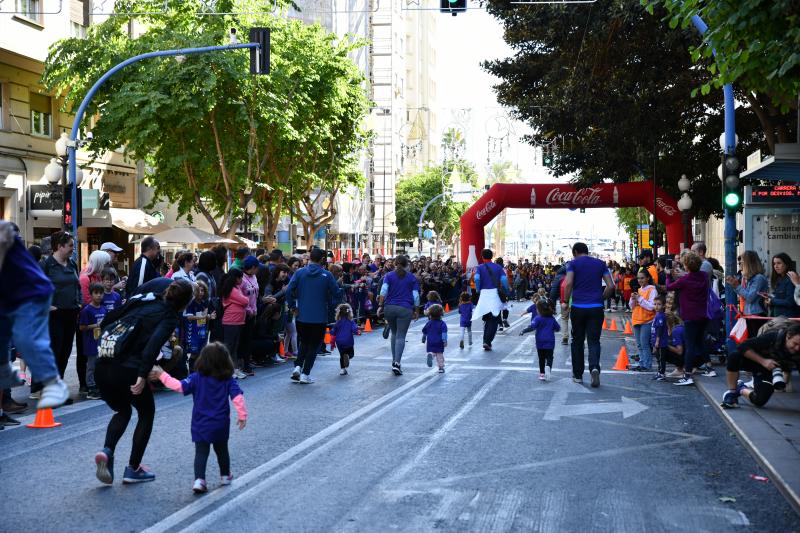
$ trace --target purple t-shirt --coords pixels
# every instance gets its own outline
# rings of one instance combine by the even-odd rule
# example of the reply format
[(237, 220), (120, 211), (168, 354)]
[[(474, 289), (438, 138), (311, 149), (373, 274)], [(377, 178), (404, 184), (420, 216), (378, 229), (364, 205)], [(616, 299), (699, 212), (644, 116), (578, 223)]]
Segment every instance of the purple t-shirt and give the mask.
[(471, 325), (474, 306), (471, 302), (466, 303), (462, 303), (459, 305), (460, 323), (460, 327), (470, 327)]
[(526, 312), (531, 314), (531, 318), (530, 323), (532, 327), (534, 323), (534, 320), (538, 315), (537, 307), (536, 304), (531, 304), (526, 310)]
[[(668, 343), (667, 327), (665, 314), (662, 312), (658, 312), (655, 316), (651, 326), (651, 334), (650, 345), (656, 348), (665, 348)], [(658, 345), (656, 345), (656, 340), (658, 340)]]
[(537, 349), (555, 349), (555, 332), (560, 331), (560, 326), (554, 317), (536, 316), (532, 322), (532, 326), (535, 332), (536, 344)]
[(442, 320), (429, 320), (424, 326), (422, 331), (426, 338), (426, 351), (432, 353), (444, 353), (444, 343), (447, 339), (447, 324)]
[(602, 260), (586, 255), (582, 255), (567, 263), (567, 272), (573, 272), (574, 276), (571, 306), (577, 308), (590, 308), (603, 307), (603, 291), (602, 280), (604, 275), (610, 275), (607, 266)]
[(22, 303), (31, 300), (45, 298), (53, 294), (54, 286), (25, 247), (20, 238), (16, 235), (15, 242), (7, 252), (0, 278), (0, 314), (16, 309)]
[(337, 321), (331, 329), (330, 334), (335, 340), (336, 345), (340, 348), (350, 348), (354, 346), (354, 337), (358, 332), (357, 325), (352, 320), (346, 319), (342, 319)]
[(673, 329), (672, 334), (670, 338), (669, 345), (676, 347), (684, 345), (684, 326), (675, 326)]
[(414, 304), (413, 290), (419, 292), (419, 285), (415, 276), (408, 271), (402, 279), (397, 275), (395, 271), (391, 271), (385, 277), (383, 282), (388, 288), (384, 304), (385, 306), (392, 305), (401, 306), (413, 310)]
[[(81, 311), (79, 317), (79, 324), (84, 325), (99, 324), (108, 312), (106, 308), (102, 305), (98, 308), (88, 303)], [(88, 329), (82, 332), (83, 338), (83, 349), (86, 356), (97, 356), (97, 341), (94, 337), (94, 329)]]
[(194, 399), (191, 426), (192, 441), (210, 443), (227, 441), (229, 437), (230, 419), (230, 408), (229, 401), (243, 393), (236, 379), (232, 378), (221, 380), (194, 372), (181, 382), (183, 395), (192, 395)]
[(111, 293), (104, 293), (102, 304), (108, 311), (112, 311), (121, 305), (121, 295), (114, 291), (109, 292)]

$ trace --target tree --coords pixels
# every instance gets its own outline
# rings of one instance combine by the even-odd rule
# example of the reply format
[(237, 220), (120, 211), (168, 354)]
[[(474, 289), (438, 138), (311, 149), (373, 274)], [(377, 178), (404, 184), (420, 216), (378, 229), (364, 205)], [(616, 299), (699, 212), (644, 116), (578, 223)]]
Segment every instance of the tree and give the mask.
[[(197, 16), (209, 8), (202, 0), (169, 0), (153, 10), (150, 0), (130, 0), (115, 3), (118, 13), (138, 12), (136, 23), (147, 29), (135, 39), (128, 35), (129, 16), (119, 15), (91, 27), (86, 39), (65, 39), (51, 47), (43, 76), (46, 88), (65, 94), (67, 108), (80, 101), (97, 78), (110, 67), (127, 58), (148, 51), (226, 43), (230, 27), (247, 36), (249, 26), (271, 27), (271, 72), (269, 76), (250, 76), (247, 51), (233, 51), (185, 56), (182, 60), (150, 59), (131, 66), (109, 79), (92, 101), (83, 127), (91, 126), (95, 137), (89, 147), (94, 157), (123, 145), (129, 157), (146, 160), (146, 181), (155, 189), (155, 198), (171, 201), (190, 222), (195, 211), (207, 219), (216, 234), (232, 236), (241, 222), (247, 202), (253, 198), (265, 222), (265, 234), (270, 238), (286, 205), (288, 192), (294, 190), (301, 198), (309, 184), (331, 183), (335, 187), (345, 181), (352, 181), (351, 165), (364, 137), (357, 126), (368, 107), (361, 74), (346, 54), (363, 43), (337, 39), (317, 25), (307, 25), (270, 13), (272, 6), (262, 2), (221, 0), (214, 4), (219, 16)], [(246, 14), (228, 15), (235, 10)]]
[(668, 14), (663, 18), (671, 28), (693, 28), (691, 18), (698, 14), (708, 26), (708, 30), (701, 36), (695, 32), (695, 41), (689, 47), (693, 59), (704, 67), (710, 75), (698, 88), (704, 95), (730, 82), (742, 88), (741, 94), (759, 119), (771, 153), (775, 143), (793, 142), (795, 138), (791, 132), (794, 126), (793, 115), (788, 112), (797, 109), (800, 92), (800, 3), (794, 0), (642, 0), (642, 4), (653, 14), (658, 6), (666, 8)]
[[(463, 160), (459, 160), (446, 164), (426, 167), (423, 171), (405, 178), (398, 184), (396, 192), (396, 207), (398, 238), (405, 239), (417, 238), (419, 218), (426, 203), (444, 191), (445, 179), (453, 169), (457, 169), (462, 183), (476, 184), (477, 174), (470, 164)], [(426, 213), (426, 220), (432, 221), (439, 238), (449, 243), (460, 231), (460, 216), (470, 206), (466, 203), (454, 202), (446, 195), (439, 202), (432, 205)]]
[[(501, 0), (490, 0), (487, 10), (504, 23), (505, 39), (516, 51), (512, 57), (484, 63), (486, 69), (502, 81), (495, 87), (500, 103), (512, 107), (515, 117), (530, 124), (536, 132), (525, 140), (536, 146), (558, 139), (552, 170), (557, 176), (573, 175), (577, 185), (588, 185), (608, 180), (623, 182), (655, 175), (659, 186), (675, 195), (680, 174), (691, 176), (696, 209), (701, 216), (721, 212), (720, 185), (716, 170), (719, 163), (719, 137), (723, 130), (721, 94), (699, 94), (693, 99), (691, 90), (709, 79), (709, 74), (695, 65), (688, 50), (697, 35), (688, 30), (667, 28), (634, 0), (600, 0), (592, 5), (536, 6), (514, 6)], [(755, 115), (739, 112), (737, 128), (742, 152), (766, 146)], [(666, 11), (656, 8), (656, 13), (664, 16)]]

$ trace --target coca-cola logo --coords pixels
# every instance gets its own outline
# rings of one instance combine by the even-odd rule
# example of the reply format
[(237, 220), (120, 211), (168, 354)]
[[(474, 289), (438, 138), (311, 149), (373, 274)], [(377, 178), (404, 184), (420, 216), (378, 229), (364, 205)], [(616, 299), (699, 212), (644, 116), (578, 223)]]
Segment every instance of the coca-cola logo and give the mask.
[(495, 199), (490, 199), (483, 208), (478, 211), (476, 215), (477, 219), (479, 220), (488, 214), (496, 205)]
[(601, 188), (588, 188), (570, 191), (562, 191), (557, 187), (550, 190), (544, 202), (548, 205), (597, 205), (600, 201)]
[(661, 198), (657, 196), (656, 202), (658, 207), (664, 212), (670, 216), (676, 215), (677, 211), (674, 207), (668, 204)]

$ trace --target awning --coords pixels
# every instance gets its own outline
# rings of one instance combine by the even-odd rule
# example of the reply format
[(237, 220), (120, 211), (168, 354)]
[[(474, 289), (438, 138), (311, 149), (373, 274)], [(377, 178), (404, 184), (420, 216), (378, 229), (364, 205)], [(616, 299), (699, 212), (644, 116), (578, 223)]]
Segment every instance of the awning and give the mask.
[(753, 168), (741, 173), (741, 177), (753, 180), (784, 181), (800, 181), (800, 144), (786, 143), (784, 144), (775, 144), (775, 155), (767, 158), (758, 165)]
[(131, 234), (139, 234), (150, 235), (171, 229), (171, 227), (161, 222), (156, 218), (138, 209), (110, 208), (110, 212), (113, 226)]
[(158, 233), (152, 236), (160, 242), (187, 244), (236, 244), (236, 241), (215, 235), (196, 228), (190, 228), (175, 228), (162, 232)]

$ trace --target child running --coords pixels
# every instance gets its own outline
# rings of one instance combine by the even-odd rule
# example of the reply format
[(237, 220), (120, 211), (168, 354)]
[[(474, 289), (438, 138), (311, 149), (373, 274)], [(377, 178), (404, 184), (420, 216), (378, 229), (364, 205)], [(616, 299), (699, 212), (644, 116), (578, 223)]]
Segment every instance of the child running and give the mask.
[(336, 322), (330, 332), (332, 345), (335, 344), (339, 351), (340, 357), (340, 375), (344, 376), (348, 375), (349, 360), (354, 357), (354, 335), (360, 335), (360, 332), (356, 324), (353, 320), (353, 314), (351, 306), (344, 302), (337, 307), (336, 318)]
[(553, 316), (553, 312), (547, 300), (542, 297), (535, 306), (538, 314), (534, 319), (531, 326), (535, 333), (536, 344), (540, 373), (539, 379), (542, 381), (549, 381), (551, 377), (551, 373), (553, 361), (553, 355), (555, 344), (555, 332), (560, 332), (560, 327), (557, 320)]
[[(440, 295), (436, 291), (432, 290), (428, 292), (426, 298), (426, 302), (423, 309), (423, 314), (429, 317), (429, 309), (434, 305), (441, 305), (442, 303)], [(426, 343), (426, 336), (423, 329), (422, 343)]]
[(444, 311), (441, 305), (437, 304), (433, 304), (428, 308), (427, 313), (429, 320), (423, 328), (423, 334), (427, 339), (426, 345), (427, 355), (427, 363), (428, 367), (432, 367), (433, 358), (435, 357), (437, 361), (439, 373), (445, 373), (444, 350), (447, 344), (447, 325), (442, 319)]
[(178, 381), (157, 366), (150, 372), (150, 379), (157, 379), (168, 388), (174, 391), (193, 396), (193, 406), (191, 426), (192, 441), (195, 443), (194, 480), (193, 489), (195, 494), (207, 493), (206, 468), (211, 446), (213, 446), (220, 467), (221, 485), (230, 485), (233, 478), (230, 471), (230, 458), (228, 448), (230, 417), (229, 397), (237, 413), (237, 423), (240, 431), (246, 426), (247, 414), (243, 393), (234, 377), (234, 365), (230, 355), (224, 344), (217, 342), (211, 342), (204, 347), (195, 363), (195, 371), (182, 381)]
[(533, 294), (531, 300), (531, 304), (522, 314), (522, 316), (531, 313), (530, 325), (522, 329), (519, 334), (521, 336), (527, 333), (534, 331), (534, 327), (533, 324), (534, 320), (538, 315), (537, 307), (537, 303), (544, 297), (537, 292)]
[(471, 327), (472, 317), (474, 306), (471, 300), (469, 293), (465, 291), (460, 294), (459, 301), (459, 306), (458, 310), (460, 317), (460, 326), (461, 332), (460, 349), (464, 349), (464, 342), (465, 334), (468, 333), (468, 337), (469, 347), (473, 344)]
[(82, 333), (84, 353), (87, 358), (86, 368), (87, 400), (97, 400), (101, 399), (94, 377), (98, 351), (97, 343), (100, 336), (100, 324), (107, 313), (107, 309), (103, 306), (104, 286), (99, 283), (91, 283), (89, 289), (91, 300), (81, 311), (79, 317), (79, 329)]

